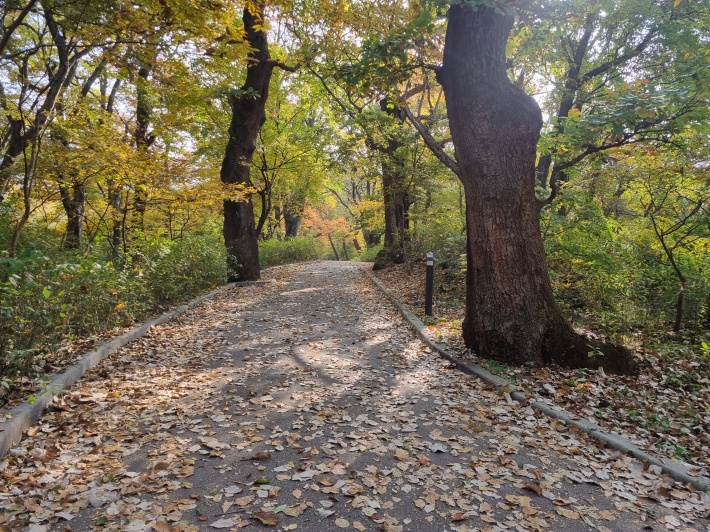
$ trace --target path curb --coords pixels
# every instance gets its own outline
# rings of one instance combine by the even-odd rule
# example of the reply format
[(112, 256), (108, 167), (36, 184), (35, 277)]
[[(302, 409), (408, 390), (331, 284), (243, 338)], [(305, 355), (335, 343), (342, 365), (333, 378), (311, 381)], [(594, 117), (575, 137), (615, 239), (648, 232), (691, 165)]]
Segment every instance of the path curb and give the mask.
[[(703, 491), (710, 491), (710, 478), (690, 475), (688, 467), (674, 460), (656, 457), (640, 449), (629, 440), (621, 435), (604, 432), (600, 426), (586, 420), (579, 420), (573, 419), (571, 414), (563, 409), (549, 404), (531, 400), (529, 404), (533, 409), (553, 418), (560, 420), (569, 426), (573, 426), (602, 442), (609, 447), (634, 457), (648, 464), (660, 467), (663, 472), (680, 482), (693, 485), (697, 489)], [(397, 300), (387, 288), (369, 271), (364, 271), (375, 285), (390, 301), (398, 310), (412, 327), (427, 346), (455, 365), (462, 372), (476, 376), (485, 382), (493, 385), (498, 389), (506, 387), (511, 389), (510, 395), (513, 400), (520, 402), (529, 400), (530, 396), (513, 386), (505, 380), (491, 373), (478, 365), (465, 363), (450, 352), (437, 344), (432, 336), (427, 330), (423, 322)]]
[(237, 287), (254, 286), (267, 286), (276, 284), (276, 279), (267, 279), (269, 280), (246, 281), (239, 281), (231, 284)]
[(33, 403), (24, 402), (9, 411), (11, 418), (0, 423), (0, 458), (4, 457), (13, 445), (21, 440), (23, 432), (30, 428), (42, 415), (47, 407), (53, 402), (55, 396), (75, 383), (89, 370), (118, 349), (145, 335), (152, 328), (168, 321), (184, 313), (191, 308), (206, 300), (210, 299), (222, 292), (234, 287), (236, 283), (230, 283), (192, 300), (187, 303), (148, 321), (116, 338), (101, 345), (94, 351), (88, 353), (63, 373), (53, 376), (50, 380), (45, 391), (37, 395)]

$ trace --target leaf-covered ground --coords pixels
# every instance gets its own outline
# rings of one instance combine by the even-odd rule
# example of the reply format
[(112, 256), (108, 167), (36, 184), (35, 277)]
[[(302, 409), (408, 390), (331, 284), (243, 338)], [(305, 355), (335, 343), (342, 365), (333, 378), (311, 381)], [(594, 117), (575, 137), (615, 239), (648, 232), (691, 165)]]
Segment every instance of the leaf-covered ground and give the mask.
[(363, 274), (364, 264), (319, 262), (271, 269), (275, 285), (229, 290), (109, 357), (63, 396), (1, 464), (0, 530), (92, 530), (161, 531), (266, 529), (315, 531), (350, 530), (420, 531), (519, 530), (705, 530), (710, 509), (707, 494), (698, 493), (619, 453), (600, 448), (588, 438), (505, 398), (475, 378), (461, 373), (427, 349)]
[[(464, 311), (464, 294), (461, 280), (448, 276), (444, 269), (436, 272), (434, 320), (427, 321), (430, 329), (438, 338), (441, 344), (449, 347), (465, 361), (476, 363), (508, 379), (528, 392), (559, 406), (581, 418), (590, 420), (613, 432), (623, 433), (642, 448), (654, 453), (686, 462), (699, 475), (710, 476), (710, 358), (707, 354), (695, 353), (681, 342), (678, 349), (654, 350), (631, 346), (640, 369), (634, 376), (617, 376), (595, 371), (520, 367), (508, 367), (466, 351), (461, 339), (461, 323)], [(375, 273), (419, 318), (424, 318), (424, 271), (408, 272), (404, 265)]]

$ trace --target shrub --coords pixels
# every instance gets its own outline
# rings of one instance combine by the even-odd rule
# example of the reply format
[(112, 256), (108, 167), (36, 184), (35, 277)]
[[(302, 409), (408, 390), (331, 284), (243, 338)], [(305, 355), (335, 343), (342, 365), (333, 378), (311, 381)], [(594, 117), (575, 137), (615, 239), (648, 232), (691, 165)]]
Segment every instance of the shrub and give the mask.
[(278, 265), (302, 262), (317, 259), (319, 256), (314, 239), (310, 237), (305, 237), (301, 236), (282, 240), (271, 239), (259, 243), (259, 247), (260, 267), (265, 268)]
[(366, 262), (374, 262), (378, 252), (383, 248), (384, 244), (380, 244), (367, 248), (366, 248), (354, 255), (353, 260), (357, 261)]
[(88, 335), (126, 325), (155, 311), (161, 306), (187, 300), (199, 292), (224, 282), (226, 278), (226, 260), (224, 247), (216, 236), (202, 234), (175, 241), (156, 241), (139, 253), (135, 253), (120, 265), (95, 257), (82, 257), (69, 254), (50, 257), (41, 250), (30, 250), (16, 258), (0, 258), (0, 379), (32, 375), (39, 369), (34, 367), (37, 356), (53, 350), (56, 346), (81, 335)]
[(147, 250), (142, 271), (143, 279), (154, 304), (160, 305), (192, 296), (208, 287), (223, 283), (227, 276), (225, 248), (219, 237), (209, 235), (205, 236), (191, 236), (175, 241), (154, 241)]

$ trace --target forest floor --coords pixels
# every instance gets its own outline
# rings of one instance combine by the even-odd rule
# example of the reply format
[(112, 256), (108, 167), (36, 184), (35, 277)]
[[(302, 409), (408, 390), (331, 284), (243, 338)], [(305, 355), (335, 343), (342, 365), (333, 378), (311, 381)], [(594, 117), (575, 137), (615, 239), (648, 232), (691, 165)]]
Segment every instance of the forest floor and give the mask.
[(480, 380), (456, 370), (425, 347), (364, 274), (368, 264), (317, 262), (269, 269), (275, 284), (226, 290), (113, 354), (63, 395), (0, 464), (0, 530), (95, 530), (168, 531), (263, 529), (322, 531), (342, 530), (429, 531), (510, 530), (706, 530), (710, 513), (708, 494), (699, 493), (620, 453), (600, 447), (580, 432), (507, 400)]
[[(658, 455), (669, 457), (684, 462), (702, 476), (710, 477), (710, 355), (686, 349), (673, 350), (671, 354), (637, 344), (628, 346), (632, 351), (638, 366), (638, 373), (628, 376), (609, 375), (604, 372), (558, 368), (510, 367), (467, 351), (461, 337), (461, 325), (464, 314), (464, 281), (439, 268), (435, 275), (435, 303), (433, 319), (424, 317), (424, 270), (414, 271), (403, 265), (374, 273), (402, 303), (426, 323), (441, 345), (448, 348), (466, 362), (478, 364), (526, 391), (579, 417), (594, 422), (609, 431), (623, 433), (641, 448)], [(675, 340), (676, 345), (682, 345), (682, 341)]]

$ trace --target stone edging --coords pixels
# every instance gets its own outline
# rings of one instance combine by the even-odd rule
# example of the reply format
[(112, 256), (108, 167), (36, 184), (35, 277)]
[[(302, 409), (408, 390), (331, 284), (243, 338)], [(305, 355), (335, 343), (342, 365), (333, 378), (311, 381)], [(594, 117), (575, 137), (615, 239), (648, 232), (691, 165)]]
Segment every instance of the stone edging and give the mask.
[[(558, 407), (537, 401), (533, 401), (529, 403), (532, 408), (550, 417), (563, 421), (566, 425), (573, 426), (588, 434), (597, 440), (602, 441), (609, 447), (634, 457), (646, 463), (660, 467), (662, 471), (678, 481), (689, 484), (702, 491), (710, 491), (710, 478), (689, 475), (689, 467), (674, 460), (656, 457), (640, 449), (629, 440), (621, 435), (604, 432), (600, 426), (586, 420), (573, 419), (570, 413)], [(390, 301), (399, 311), (420, 337), (427, 346), (457, 366), (462, 372), (476, 376), (499, 389), (505, 387), (512, 389), (510, 395), (513, 400), (520, 402), (526, 401), (530, 397), (523, 392), (517, 389), (505, 380), (474, 364), (466, 364), (449, 351), (435, 343), (433, 337), (426, 329), (424, 323), (398, 301), (371, 272), (365, 271), (375, 285)]]
[(235, 287), (254, 286), (267, 286), (272, 285), (276, 283), (276, 279), (266, 279), (268, 280), (246, 281), (241, 281), (232, 283)]
[(55, 396), (75, 383), (90, 369), (96, 365), (116, 350), (143, 336), (153, 327), (166, 322), (182, 314), (191, 308), (206, 300), (210, 299), (222, 292), (234, 287), (236, 283), (230, 283), (195, 299), (175, 309), (150, 320), (114, 339), (101, 345), (94, 351), (90, 352), (61, 374), (56, 375), (51, 378), (47, 387), (41, 394), (37, 394), (35, 401), (31, 404), (24, 402), (9, 411), (11, 418), (0, 423), (0, 458), (5, 456), (12, 446), (21, 440), (23, 432), (28, 429), (41, 417), (45, 410), (52, 402)]

